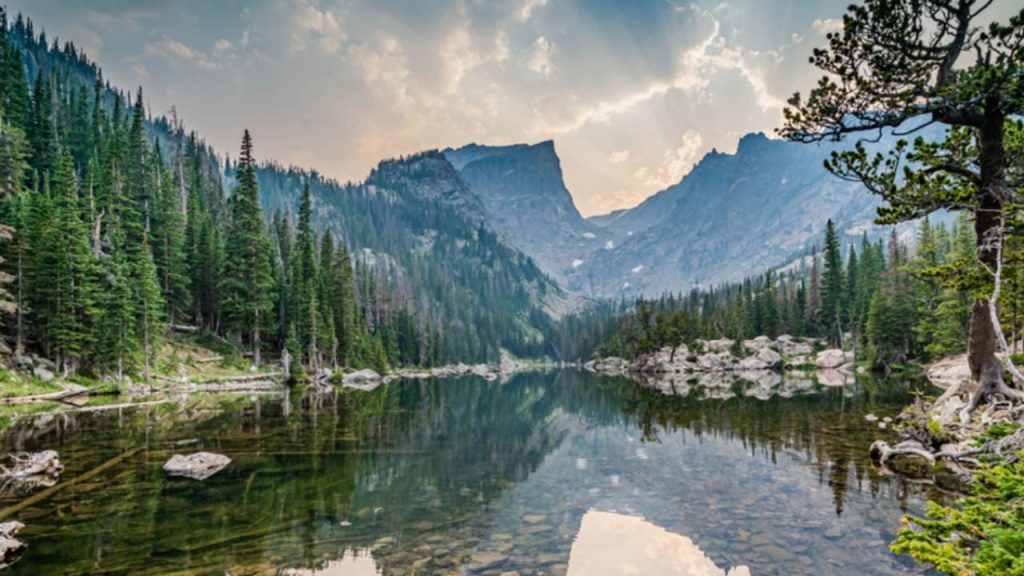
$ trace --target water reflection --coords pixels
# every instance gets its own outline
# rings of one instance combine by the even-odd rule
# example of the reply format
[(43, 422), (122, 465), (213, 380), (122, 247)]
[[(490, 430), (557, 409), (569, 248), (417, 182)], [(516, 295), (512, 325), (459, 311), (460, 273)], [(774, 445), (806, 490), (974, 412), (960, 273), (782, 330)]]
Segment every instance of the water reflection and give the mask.
[(325, 561), (321, 567), (306, 569), (285, 569), (280, 572), (280, 576), (379, 576), (381, 573), (369, 550), (345, 550), (340, 559)]
[(655, 574), (663, 576), (751, 576), (749, 568), (743, 565), (727, 570), (720, 568), (689, 538), (668, 531), (641, 518), (610, 512), (590, 510), (583, 515), (580, 528), (571, 549), (568, 567), (568, 576), (615, 576)]
[[(668, 395), (625, 381), (576, 372), (521, 374), (502, 384), (475, 379), (390, 383), (375, 390), (302, 397), (204, 397), (121, 412), (40, 418), (6, 430), (0, 440), (4, 448), (60, 450), (68, 485), (47, 500), (19, 512), (30, 551), (11, 571), (16, 574), (247, 574), (289, 569), (295, 574), (323, 574), (356, 557), (381, 574), (475, 573), (564, 574), (569, 569), (570, 551), (589, 510), (616, 510), (691, 539), (716, 567), (750, 566), (754, 574), (898, 574), (906, 568), (886, 550), (904, 508), (921, 506), (920, 489), (873, 473), (864, 449), (879, 432), (863, 420), (864, 413), (894, 414), (909, 400), (910, 384), (869, 380), (838, 389), (811, 384), (809, 393), (787, 397)], [(230, 468), (203, 482), (166, 478), (159, 468), (172, 453), (185, 449), (221, 452), (234, 460)], [(727, 390), (750, 390), (750, 383), (732, 382)], [(122, 459), (92, 477), (87, 474), (117, 458)]]

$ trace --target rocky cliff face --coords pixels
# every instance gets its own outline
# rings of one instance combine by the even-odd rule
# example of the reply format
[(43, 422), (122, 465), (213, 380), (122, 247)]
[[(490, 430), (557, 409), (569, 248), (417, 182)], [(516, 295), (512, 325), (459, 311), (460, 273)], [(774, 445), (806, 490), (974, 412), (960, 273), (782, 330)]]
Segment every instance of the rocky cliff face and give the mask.
[[(799, 144), (766, 137), (759, 133), (742, 137), (735, 154), (709, 153), (680, 182), (656, 194), (634, 208), (585, 219), (579, 214), (563, 181), (560, 164), (552, 142), (494, 147), (475, 145), (443, 151), (482, 206), (491, 224), (514, 246), (535, 260), (541, 269), (570, 291), (591, 297), (652, 296), (739, 279), (796, 261), (822, 240), (826, 220), (832, 219), (847, 241), (856, 241), (864, 231), (876, 236), (885, 232), (872, 224), (879, 200), (857, 184), (842, 181), (825, 170), (822, 164), (837, 144)], [(891, 139), (883, 139), (879, 147), (891, 145)]]
[(709, 153), (682, 181), (607, 223), (605, 227), (625, 238), (615, 249), (600, 253), (578, 271), (577, 285), (586, 286), (589, 293), (604, 296), (644, 294), (653, 295), (738, 279), (789, 262), (805, 253), (812, 244), (820, 241), (827, 219), (833, 219), (842, 231), (855, 235), (870, 227), (879, 200), (855, 184), (842, 181), (825, 171), (821, 164), (833, 148), (827, 145), (805, 145), (770, 139), (760, 133), (743, 137), (735, 154)]
[(534, 145), (484, 146), (473, 144), (457, 149), (445, 150), (445, 155), (479, 199), (494, 226), (513, 245), (532, 257), (541, 269), (564, 285), (574, 289), (570, 281), (575, 270), (587, 262), (593, 253), (605, 249), (610, 240), (613, 246), (616, 233), (586, 220), (580, 215), (564, 182), (560, 163), (552, 141), (546, 141)]

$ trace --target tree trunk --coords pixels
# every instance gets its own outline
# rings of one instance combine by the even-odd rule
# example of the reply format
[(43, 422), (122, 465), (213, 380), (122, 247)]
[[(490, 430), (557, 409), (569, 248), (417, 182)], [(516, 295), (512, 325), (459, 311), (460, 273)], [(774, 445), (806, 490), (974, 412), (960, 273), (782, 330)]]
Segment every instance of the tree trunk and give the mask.
[[(999, 239), (1002, 203), (1002, 188), (1005, 184), (1004, 172), (1005, 158), (1003, 135), (1004, 119), (1001, 113), (987, 112), (979, 132), (981, 179), (975, 212), (975, 223), (977, 258), (992, 273), (998, 268), (999, 251), (997, 245)], [(996, 355), (996, 336), (987, 298), (974, 302), (968, 341), (968, 363), (973, 377), (978, 384), (978, 390), (972, 397), (967, 409), (968, 413), (993, 392), (1004, 385), (1003, 377), (1004, 369)], [(996, 108), (989, 105), (989, 110)]]
[(261, 363), (261, 354), (260, 350), (261, 346), (260, 317), (259, 309), (255, 308), (255, 320), (252, 341), (254, 366), (259, 368)]

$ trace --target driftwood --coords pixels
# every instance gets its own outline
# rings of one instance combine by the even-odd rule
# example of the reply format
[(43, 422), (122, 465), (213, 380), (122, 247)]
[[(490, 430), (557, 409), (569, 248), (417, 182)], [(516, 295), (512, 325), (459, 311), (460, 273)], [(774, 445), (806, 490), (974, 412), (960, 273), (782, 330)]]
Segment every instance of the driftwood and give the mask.
[(34, 494), (12, 505), (0, 510), (0, 518), (5, 518), (23, 509), (33, 505), (46, 499), (65, 487), (73, 486), (88, 480), (138, 453), (144, 447), (140, 446), (113, 457), (100, 465), (72, 479), (61, 482)]
[(9, 465), (0, 464), (0, 480), (4, 481), (25, 479), (37, 476), (58, 476), (63, 469), (56, 451), (46, 450), (35, 453), (15, 453), (8, 456)]
[(45, 401), (64, 402), (72, 398), (90, 394), (88, 389), (80, 386), (70, 386), (62, 391), (45, 394), (15, 397), (5, 398), (0, 398), (0, 404), (5, 405), (45, 402)]
[(0, 523), (0, 569), (7, 567), (13, 562), (24, 549), (25, 545), (14, 537), (25, 526), (21, 522), (11, 521), (10, 522)]

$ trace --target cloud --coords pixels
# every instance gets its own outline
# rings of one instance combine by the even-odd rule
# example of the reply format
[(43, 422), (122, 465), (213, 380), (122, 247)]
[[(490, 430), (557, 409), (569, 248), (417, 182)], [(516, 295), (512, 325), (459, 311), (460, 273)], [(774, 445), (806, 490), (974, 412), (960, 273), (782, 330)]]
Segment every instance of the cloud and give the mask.
[(231, 50), (233, 47), (232, 43), (228, 40), (224, 38), (220, 38), (215, 44), (214, 47), (214, 51), (217, 53), (225, 52)]
[(687, 129), (681, 137), (681, 143), (679, 147), (665, 152), (662, 161), (658, 166), (652, 167), (644, 166), (635, 171), (634, 176), (646, 186), (663, 189), (680, 181), (684, 175), (688, 173), (700, 156), (704, 142), (701, 134), (691, 129)]
[(308, 39), (312, 37), (321, 50), (331, 54), (338, 53), (347, 37), (341, 18), (328, 8), (320, 9), (311, 0), (299, 0), (294, 12), (294, 27), (292, 32), (291, 47), (292, 52), (301, 52), (307, 49)]
[(517, 14), (517, 20), (520, 22), (525, 22), (530, 19), (533, 13), (534, 9), (545, 6), (548, 2), (548, 0), (523, 0), (522, 4), (521, 4)]
[(376, 49), (363, 45), (350, 46), (347, 53), (360, 69), (364, 83), (369, 87), (380, 93), (390, 95), (400, 104), (410, 104), (412, 100), (408, 83), (410, 79), (410, 72), (403, 47), (397, 38), (389, 36), (382, 40), (380, 48)]
[(614, 151), (608, 156), (608, 161), (614, 164), (622, 163), (629, 159), (630, 155), (630, 150), (620, 150)]
[(555, 45), (549, 41), (543, 36), (539, 36), (532, 45), (527, 64), (531, 70), (546, 77), (552, 72), (553, 64), (552, 60), (556, 50)]
[(693, 5), (682, 8), (694, 11), (710, 22), (710, 31), (704, 39), (679, 53), (673, 75), (666, 79), (652, 81), (641, 89), (616, 98), (578, 107), (568, 120), (562, 120), (550, 122), (540, 113), (532, 128), (534, 135), (571, 133), (589, 124), (607, 122), (613, 117), (627, 113), (639, 106), (674, 91), (694, 93), (698, 95), (698, 100), (707, 99), (705, 91), (716, 73), (726, 71), (738, 73), (747, 83), (754, 92), (756, 105), (764, 110), (781, 110), (785, 104), (784, 100), (770, 93), (765, 72), (751, 61), (759, 57), (771, 56), (777, 64), (780, 58), (773, 52), (761, 52), (749, 51), (739, 46), (730, 46), (720, 32), (720, 23), (712, 14)]
[(826, 19), (816, 19), (812, 24), (812, 28), (821, 35), (824, 36), (830, 33), (835, 33), (843, 31), (843, 23), (841, 19), (837, 18), (828, 18)]
[(147, 53), (162, 56), (171, 60), (184, 61), (195, 65), (203, 69), (212, 70), (220, 69), (222, 67), (220, 63), (213, 60), (205, 53), (201, 51), (193, 49), (178, 41), (168, 37), (164, 37), (157, 41), (147, 43), (145, 49)]

